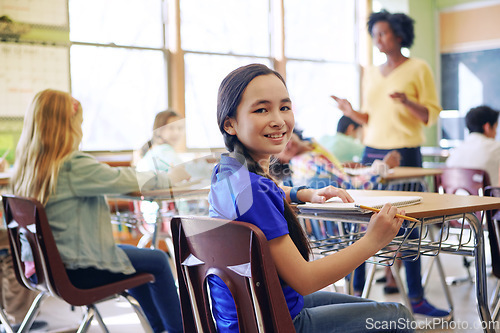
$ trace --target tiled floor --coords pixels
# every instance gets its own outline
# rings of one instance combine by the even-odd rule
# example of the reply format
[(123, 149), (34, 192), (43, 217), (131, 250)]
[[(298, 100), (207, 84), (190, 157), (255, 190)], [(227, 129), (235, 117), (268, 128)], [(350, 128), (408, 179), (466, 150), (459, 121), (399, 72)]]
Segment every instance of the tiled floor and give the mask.
[[(454, 305), (454, 320), (452, 324), (455, 329), (421, 329), (420, 332), (482, 332), (478, 315), (476, 303), (475, 286), (469, 282), (450, 286)], [(110, 300), (98, 306), (111, 333), (134, 333), (143, 331), (133, 311), (125, 300)], [(73, 312), (70, 307), (59, 300), (48, 298), (43, 305), (39, 318), (48, 321), (50, 332), (61, 332), (74, 331), (81, 317), (81, 310), (76, 308)], [(433, 268), (428, 286), (426, 288), (426, 296), (431, 303), (442, 308), (447, 308), (447, 303), (435, 269)], [(466, 272), (462, 264), (462, 257), (442, 254), (441, 258), (447, 276), (465, 276)], [(370, 295), (372, 299), (380, 301), (401, 301), (399, 294), (387, 296), (383, 294), (382, 284), (375, 284)], [(488, 277), (488, 290), (490, 295), (497, 282), (495, 278)], [(94, 322), (89, 332), (102, 332), (99, 326)], [(383, 270), (377, 270), (376, 278), (383, 274)], [(424, 267), (429, 258), (424, 258)], [(489, 264), (489, 255), (487, 260)]]

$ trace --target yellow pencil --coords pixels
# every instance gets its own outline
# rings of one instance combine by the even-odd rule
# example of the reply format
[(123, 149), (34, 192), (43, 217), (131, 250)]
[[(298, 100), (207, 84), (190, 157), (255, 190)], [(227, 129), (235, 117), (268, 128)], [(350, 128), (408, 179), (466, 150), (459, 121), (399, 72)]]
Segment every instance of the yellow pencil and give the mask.
[[(394, 215), (399, 218), (402, 218), (409, 221), (416, 222), (420, 222), (419, 220), (412, 217), (407, 216), (398, 214)], [(358, 207), (362, 209), (369, 210), (375, 212), (380, 212), (380, 209), (375, 208), (362, 205), (355, 205)]]

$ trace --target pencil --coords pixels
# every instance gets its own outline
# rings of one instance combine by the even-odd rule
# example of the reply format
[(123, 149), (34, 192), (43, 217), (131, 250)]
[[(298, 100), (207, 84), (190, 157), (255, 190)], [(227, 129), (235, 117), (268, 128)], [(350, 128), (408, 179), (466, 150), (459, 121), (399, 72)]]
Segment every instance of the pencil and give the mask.
[(0, 162), (4, 160), (10, 151), (10, 148), (8, 148), (0, 158)]
[[(394, 215), (399, 218), (402, 218), (409, 221), (416, 222), (420, 222), (419, 220), (412, 217), (407, 216), (398, 214)], [(369, 210), (375, 212), (380, 212), (380, 209), (375, 208), (362, 205), (355, 205), (358, 207), (362, 209)]]

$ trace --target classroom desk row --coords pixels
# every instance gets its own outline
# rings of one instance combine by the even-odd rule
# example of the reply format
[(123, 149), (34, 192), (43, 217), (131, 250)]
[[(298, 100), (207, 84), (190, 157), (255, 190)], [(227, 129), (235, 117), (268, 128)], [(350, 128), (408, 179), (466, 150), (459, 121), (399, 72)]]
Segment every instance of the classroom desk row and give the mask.
[[(486, 271), (484, 238), (482, 225), (474, 212), (495, 209), (500, 209), (500, 198), (469, 196), (460, 196), (423, 192), (419, 193), (395, 191), (363, 191), (365, 195), (395, 195), (399, 196), (406, 195), (412, 196), (418, 195), (423, 197), (423, 202), (417, 205), (405, 207), (406, 215), (420, 220), (420, 228), (433, 224), (444, 223), (449, 220), (461, 218), (469, 222), (473, 233), (474, 241), (471, 247), (463, 244), (446, 244), (441, 241), (437, 242), (426, 242), (423, 238), (413, 243), (406, 243), (407, 249), (417, 250), (423, 254), (452, 253), (462, 255), (474, 256), (476, 268), (476, 294), (479, 315), (484, 322), (491, 322), (491, 315), (487, 303)], [(133, 193), (117, 197), (121, 199), (134, 200), (162, 201), (172, 202), (178, 199), (206, 199), (209, 191), (208, 184), (194, 184), (163, 190)], [(395, 168), (392, 173), (387, 174), (384, 179), (388, 181), (396, 181), (427, 177), (439, 173), (440, 169), (402, 168)], [(345, 221), (359, 223), (368, 221), (369, 215), (361, 214), (344, 216), (337, 214), (307, 212), (304, 216), (339, 221)], [(158, 219), (153, 238), (155, 244), (161, 219)], [(401, 240), (395, 239), (393, 244), (400, 247), (404, 245)], [(487, 326), (485, 332), (492, 332)]]
[[(447, 237), (441, 233), (441, 238), (428, 241), (422, 238), (426, 232), (421, 232), (421, 238), (413, 241), (399, 237), (395, 239), (386, 250), (382, 250), (379, 254), (379, 263), (387, 263), (394, 260), (395, 256), (400, 252), (411, 250), (424, 255), (437, 255), (441, 253), (448, 253), (475, 257), (476, 275), (476, 295), (478, 306), (478, 310), (481, 320), (487, 323), (491, 323), (491, 316), (487, 301), (487, 296), (485, 250), (485, 244), (482, 224), (474, 212), (500, 209), (500, 198), (472, 196), (464, 196), (423, 192), (381, 191), (363, 191), (363, 195), (374, 196), (421, 196), (424, 200), (419, 204), (405, 207), (405, 215), (421, 220), (420, 225), (413, 223), (411, 227), (418, 227), (422, 230), (431, 225), (442, 224), (441, 230), (451, 220), (462, 219), (470, 224), (474, 239), (472, 243), (465, 240), (454, 242), (443, 242)], [(368, 222), (371, 214), (334, 214), (323, 211), (316, 213), (309, 210), (298, 213), (301, 217), (319, 219), (339, 222), (364, 223)], [(326, 254), (335, 242), (335, 236), (330, 243), (325, 242), (325, 252)], [(490, 327), (486, 327), (485, 332), (494, 332)], [(361, 237), (363, 233), (358, 233), (355, 238)], [(353, 241), (351, 236), (347, 235), (348, 240)], [(345, 242), (347, 246), (351, 242)], [(397, 249), (389, 249), (393, 246)]]

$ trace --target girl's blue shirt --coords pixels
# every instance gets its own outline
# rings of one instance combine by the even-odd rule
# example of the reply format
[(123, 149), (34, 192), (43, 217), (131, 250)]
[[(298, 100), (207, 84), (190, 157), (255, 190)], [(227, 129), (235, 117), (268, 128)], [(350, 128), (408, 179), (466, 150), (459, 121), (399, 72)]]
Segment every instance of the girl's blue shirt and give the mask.
[[(236, 159), (227, 155), (222, 155), (220, 163), (214, 169), (211, 181), (211, 190), (209, 195), (210, 211), (210, 217), (247, 222), (255, 225), (261, 229), (268, 240), (289, 234), (287, 223), (284, 216), (284, 205), (285, 193), (271, 180), (251, 172)], [(229, 290), (220, 278), (212, 275), (208, 278), (213, 304), (213, 311), (217, 324), (219, 332), (238, 332), (237, 314), (233, 299)], [(304, 304), (303, 297), (292, 288), (282, 283), (283, 291), (292, 319), (302, 310)]]

